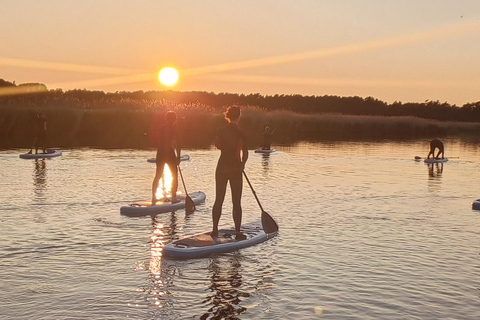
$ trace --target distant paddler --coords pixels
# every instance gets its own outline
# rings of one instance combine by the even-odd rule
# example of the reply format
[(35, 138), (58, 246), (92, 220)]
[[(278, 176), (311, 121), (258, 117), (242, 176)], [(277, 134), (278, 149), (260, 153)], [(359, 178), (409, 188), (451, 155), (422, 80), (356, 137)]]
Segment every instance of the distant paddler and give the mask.
[(270, 150), (271, 148), (272, 136), (276, 129), (273, 130), (273, 132), (269, 126), (266, 126), (263, 133), (263, 137), (261, 149), (264, 150)]
[(177, 114), (173, 111), (168, 111), (165, 116), (166, 123), (160, 126), (157, 138), (156, 169), (156, 173), (152, 185), (152, 207), (158, 201), (156, 197), (156, 192), (159, 185), (159, 181), (163, 175), (165, 164), (169, 167), (172, 176), (171, 195), (171, 202), (176, 204), (177, 198), (176, 200), (178, 185), (178, 171), (177, 166), (180, 162), (181, 149), (178, 143), (177, 122)]
[[(439, 156), (441, 153), (442, 157), (440, 158), (444, 159), (444, 146), (443, 142), (438, 139), (434, 139), (430, 141), (430, 150), (428, 154), (427, 159), (429, 159), (431, 154), (434, 159), (439, 159)], [(434, 156), (436, 148), (437, 150), (438, 148), (438, 152), (436, 156)]]
[(38, 150), (40, 146), (41, 147), (44, 154), (47, 153), (46, 147), (47, 139), (47, 117), (43, 113), (39, 113), (36, 115), (35, 122), (35, 136), (34, 141), (32, 147), (28, 153), (28, 154), (32, 154), (32, 150), (35, 149), (35, 154), (38, 154)]

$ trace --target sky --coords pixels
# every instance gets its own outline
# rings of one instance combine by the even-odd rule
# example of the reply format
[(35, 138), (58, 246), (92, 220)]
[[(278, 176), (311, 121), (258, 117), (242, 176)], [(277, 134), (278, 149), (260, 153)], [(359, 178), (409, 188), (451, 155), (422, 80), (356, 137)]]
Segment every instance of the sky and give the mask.
[[(100, 90), (105, 92), (151, 90), (197, 91), (271, 95), (278, 94), (325, 95), (372, 97), (387, 102), (422, 102), (430, 100), (460, 105), (480, 100), (480, 0), (315, 0), (177, 0), (173, 1), (153, 0), (1, 0), (0, 5), (0, 78), (17, 84), (35, 82), (44, 83), (48, 88)], [(171, 88), (159, 83), (157, 76), (160, 69), (169, 66), (179, 70), (179, 81)]]

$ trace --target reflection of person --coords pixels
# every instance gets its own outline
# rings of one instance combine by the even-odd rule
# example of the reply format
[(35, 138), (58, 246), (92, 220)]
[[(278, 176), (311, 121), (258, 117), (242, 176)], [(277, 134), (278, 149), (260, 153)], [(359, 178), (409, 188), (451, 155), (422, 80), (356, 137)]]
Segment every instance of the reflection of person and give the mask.
[[(442, 160), (444, 157), (444, 146), (443, 142), (438, 139), (432, 139), (430, 143), (430, 150), (428, 154), (427, 159), (429, 159), (431, 154), (434, 159), (438, 159), (440, 154), (442, 154)], [(439, 150), (436, 156), (434, 155), (435, 151), (435, 149), (437, 149)]]
[[(34, 142), (35, 154), (38, 154), (38, 150), (41, 145), (44, 154), (46, 151), (47, 129), (47, 117), (43, 114), (39, 113), (41, 114), (37, 114), (37, 116), (35, 120), (35, 138)], [(28, 153), (31, 153), (31, 149), (30, 152)]]
[(177, 139), (177, 129), (176, 125), (177, 117), (175, 112), (170, 111), (165, 115), (166, 122), (164, 125), (160, 126), (158, 135), (156, 161), (156, 173), (152, 185), (152, 205), (155, 205), (157, 201), (156, 196), (156, 191), (158, 187), (160, 178), (162, 177), (165, 165), (167, 163), (172, 175), (172, 185), (171, 187), (172, 203), (178, 202), (176, 199), (176, 195), (178, 187), (178, 171), (177, 166), (180, 162), (180, 148)]
[(270, 150), (271, 148), (271, 144), (272, 136), (275, 130), (271, 131), (271, 130), (269, 126), (266, 126), (264, 131), (263, 133), (262, 150)]
[(246, 291), (248, 286), (244, 283), (245, 279), (240, 272), (242, 268), (241, 263), (241, 258), (238, 253), (227, 257), (216, 257), (212, 258), (208, 269), (211, 282), (209, 289), (210, 293), (205, 296), (204, 303), (208, 304), (208, 313), (204, 314), (200, 319), (240, 319), (242, 313), (247, 312), (246, 301), (242, 298), (248, 295)]
[[(443, 163), (437, 164), (439, 163), (434, 163), (436, 164), (428, 164), (429, 176), (430, 177), (435, 178), (440, 178), (443, 172)], [(434, 166), (435, 168), (437, 170), (434, 170)]]
[(225, 118), (229, 123), (225, 126), (217, 129), (215, 144), (217, 148), (221, 150), (221, 154), (217, 164), (215, 175), (216, 191), (216, 196), (214, 205), (212, 210), (213, 228), (211, 235), (214, 238), (218, 236), (218, 226), (222, 211), (222, 207), (226, 193), (227, 183), (230, 182), (230, 187), (232, 195), (233, 211), (233, 218), (235, 226), (237, 240), (245, 239), (247, 237), (240, 232), (242, 215), (241, 200), (243, 184), (243, 180), (242, 173), (246, 162), (248, 158), (248, 151), (243, 132), (237, 127), (240, 117), (240, 107), (233, 106), (228, 108), (225, 114)]

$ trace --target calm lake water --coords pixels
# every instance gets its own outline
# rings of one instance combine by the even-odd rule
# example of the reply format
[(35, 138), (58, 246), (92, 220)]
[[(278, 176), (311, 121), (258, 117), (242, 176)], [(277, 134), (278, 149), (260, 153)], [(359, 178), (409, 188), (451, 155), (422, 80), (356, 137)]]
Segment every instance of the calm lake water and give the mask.
[[(233, 253), (202, 259), (180, 261), (161, 259), (161, 247), (174, 239), (210, 230), (214, 191), (214, 171), (219, 152), (215, 150), (184, 150), (192, 159), (181, 164), (188, 191), (204, 191), (207, 195), (206, 203), (198, 206), (195, 213), (188, 216), (182, 211), (149, 217), (133, 218), (120, 215), (120, 207), (134, 201), (148, 199), (155, 166), (145, 160), (154, 156), (155, 151), (77, 149), (65, 150), (62, 157), (46, 160), (22, 160), (17, 156), (26, 150), (0, 150), (1, 177), (0, 182), (0, 319), (355, 319), (480, 319), (480, 211), (471, 210), (471, 202), (479, 198), (480, 146), (446, 140), (446, 157), (455, 157), (443, 165), (428, 165), (413, 160), (414, 156), (427, 156), (428, 141), (401, 143), (331, 143), (301, 144), (291, 147), (276, 147), (279, 151), (269, 156), (251, 153), (246, 170), (265, 210), (277, 220), (280, 228), (279, 236), (262, 244)], [(261, 212), (246, 183), (243, 200), (244, 222), (258, 221)], [(232, 226), (230, 194), (227, 194), (221, 221), (223, 227)]]

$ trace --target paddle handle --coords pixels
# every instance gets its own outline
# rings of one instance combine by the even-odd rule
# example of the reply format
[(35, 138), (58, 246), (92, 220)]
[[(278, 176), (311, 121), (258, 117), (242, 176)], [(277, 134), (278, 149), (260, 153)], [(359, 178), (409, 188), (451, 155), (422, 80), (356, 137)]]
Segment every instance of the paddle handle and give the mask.
[(264, 210), (257, 196), (257, 195), (244, 170), (243, 171), (243, 175), (244, 175), (249, 186), (252, 191), (253, 194), (262, 212), (264, 212)]

